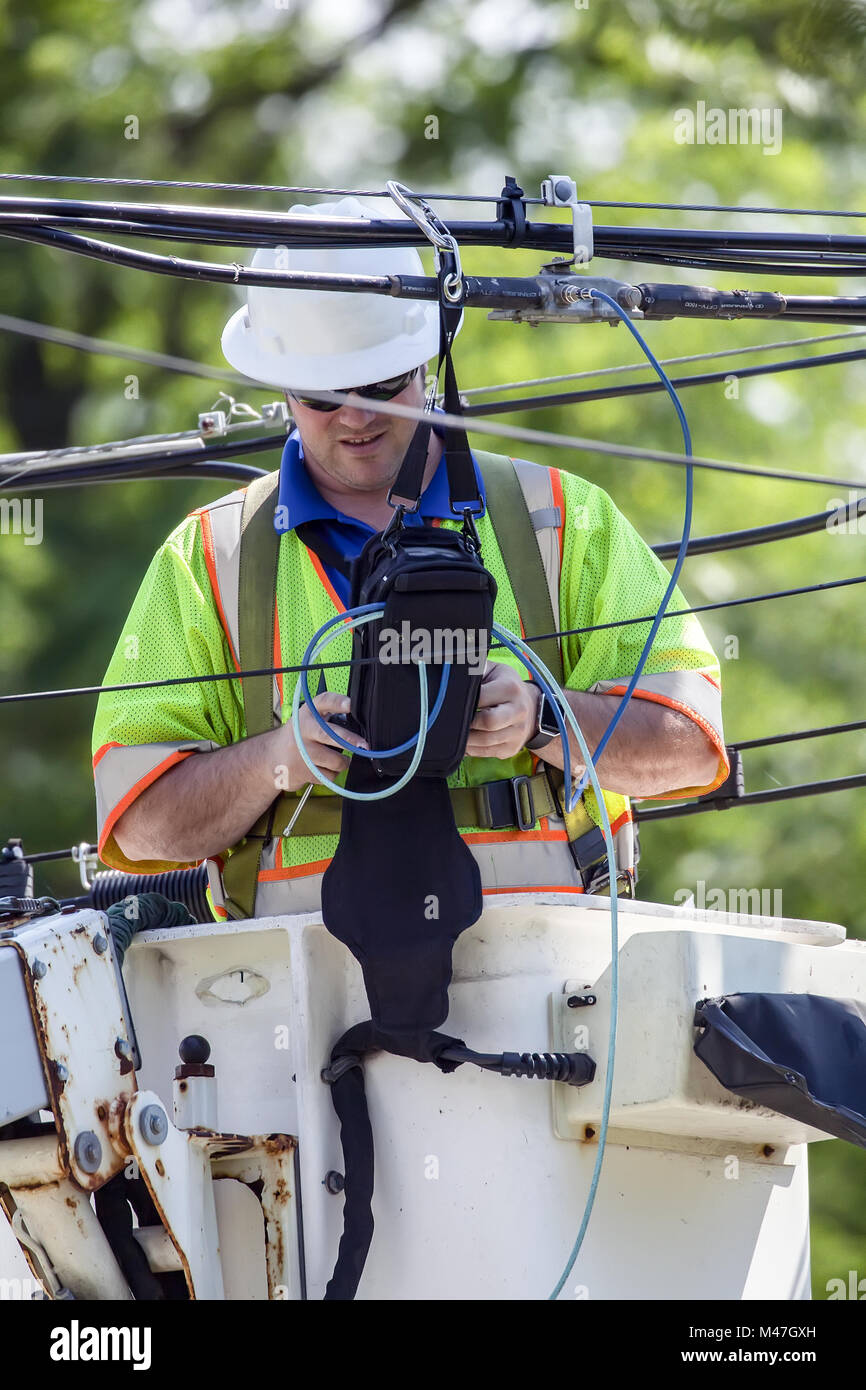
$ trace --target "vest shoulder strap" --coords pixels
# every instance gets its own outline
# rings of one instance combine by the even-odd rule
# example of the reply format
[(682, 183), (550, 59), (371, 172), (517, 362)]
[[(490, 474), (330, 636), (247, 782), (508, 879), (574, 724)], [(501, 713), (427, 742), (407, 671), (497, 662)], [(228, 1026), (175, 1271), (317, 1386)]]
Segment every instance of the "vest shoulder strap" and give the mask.
[[(238, 574), (238, 658), (242, 669), (259, 669), (272, 665), (278, 559), (281, 536), (274, 527), (273, 505), (279, 481), (279, 471), (257, 478), (246, 490), (242, 511)], [(274, 728), (273, 677), (247, 677), (242, 680), (246, 732), (249, 737)]]
[[(563, 520), (559, 507), (555, 505), (549, 469), (534, 463), (475, 450), (475, 454), (484, 480), (488, 511), (519, 608), (525, 631), (530, 636), (558, 631), (560, 568), (558, 532)], [(563, 681), (563, 666), (559, 639), (549, 638), (531, 645), (559, 682)]]
[[(246, 489), (242, 510), (239, 547), (237, 604), (238, 658), (242, 670), (260, 669), (271, 665), (275, 613), (277, 569), (281, 536), (274, 527), (273, 504), (280, 477), (277, 471), (258, 478)], [(233, 918), (250, 918), (254, 915), (259, 868), (266, 835), (270, 835), (277, 798), (251, 830), (249, 836), (230, 855), (222, 872), (227, 914)], [(273, 677), (242, 677), (245, 727), (248, 738), (274, 728)]]

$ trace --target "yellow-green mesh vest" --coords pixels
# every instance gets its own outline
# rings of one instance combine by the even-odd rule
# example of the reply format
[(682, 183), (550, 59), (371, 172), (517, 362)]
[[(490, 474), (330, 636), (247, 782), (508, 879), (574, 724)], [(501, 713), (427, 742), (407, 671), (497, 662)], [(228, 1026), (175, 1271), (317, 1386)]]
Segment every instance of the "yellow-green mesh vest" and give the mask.
[[(320, 566), (293, 531), (281, 536), (277, 580), (277, 612), (282, 666), (301, 665), (310, 638), (326, 622), (341, 610), (335, 603)], [(484, 562), (496, 581), (498, 592), (493, 616), (499, 625), (520, 635), (521, 617), (515, 595), (490, 518), (485, 514), (477, 523)], [(533, 755), (524, 750), (510, 759), (466, 757), (448, 781), (449, 786), (470, 786), (532, 772)], [(336, 851), (337, 835), (307, 835), (282, 838), (277, 852), (276, 867), (286, 869), (324, 863)], [(351, 657), (352, 641), (350, 633), (340, 634), (324, 655), (324, 660), (345, 661)], [(288, 673), (282, 678), (282, 719), (290, 719), (296, 676)], [(605, 792), (605, 801), (611, 823), (620, 818), (629, 806), (628, 798)], [(349, 667), (336, 667), (327, 672), (328, 689), (347, 691)], [(491, 653), (494, 660), (508, 664), (523, 675), (527, 674), (521, 662), (508, 651), (500, 648)], [(585, 797), (587, 811), (596, 825), (601, 823), (594, 794), (589, 789)], [(331, 795), (325, 787), (313, 787), (312, 796)], [(461, 521), (442, 521), (450, 529), (460, 529)], [(461, 833), (479, 829), (474, 826), (460, 826)]]

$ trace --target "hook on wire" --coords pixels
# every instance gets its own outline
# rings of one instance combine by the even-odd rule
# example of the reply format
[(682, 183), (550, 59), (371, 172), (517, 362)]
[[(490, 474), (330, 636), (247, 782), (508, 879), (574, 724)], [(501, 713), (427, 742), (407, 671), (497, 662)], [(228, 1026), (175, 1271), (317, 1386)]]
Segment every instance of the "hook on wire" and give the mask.
[(421, 195), (415, 193), (397, 180), (386, 180), (386, 186), (389, 194), (399, 207), (419, 228), (433, 245), (436, 255), (436, 267), (438, 272), (442, 267), (443, 255), (452, 259), (452, 268), (443, 278), (443, 291), (449, 302), (456, 304), (463, 300), (463, 276), (458, 243), (446, 225)]

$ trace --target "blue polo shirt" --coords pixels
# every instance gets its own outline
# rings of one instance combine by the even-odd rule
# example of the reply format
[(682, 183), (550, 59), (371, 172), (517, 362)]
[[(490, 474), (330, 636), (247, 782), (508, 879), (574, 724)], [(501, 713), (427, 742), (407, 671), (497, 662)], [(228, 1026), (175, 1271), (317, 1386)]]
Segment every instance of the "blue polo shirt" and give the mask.
[[(282, 509), (275, 517), (275, 527), (278, 531), (291, 530), (304, 522), (314, 522), (323, 541), (348, 560), (355, 558), (376, 530), (369, 524), (340, 512), (321, 496), (305, 466), (302, 441), (296, 429), (288, 438), (282, 454), (277, 505)], [(406, 526), (420, 525), (430, 518), (454, 519), (450, 506), (447, 471), (443, 455), (431, 480), (421, 495), (419, 512), (406, 514), (405, 521)], [(344, 605), (349, 603), (349, 579), (332, 566), (324, 564), (325, 571)], [(486, 506), (484, 486), (479, 467), (473, 454), (473, 461), (480, 497)], [(442, 435), (442, 430), (434, 426), (435, 433)]]

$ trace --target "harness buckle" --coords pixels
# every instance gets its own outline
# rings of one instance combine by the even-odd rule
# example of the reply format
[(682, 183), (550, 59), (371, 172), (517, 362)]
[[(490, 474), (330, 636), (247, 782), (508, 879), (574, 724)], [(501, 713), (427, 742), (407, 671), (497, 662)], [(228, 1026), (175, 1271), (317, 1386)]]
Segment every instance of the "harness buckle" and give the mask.
[[(530, 777), (524, 774), (515, 776), (509, 781), (515, 813), (515, 819), (518, 829), (523, 832), (532, 830), (536, 819), (534, 795)], [(524, 795), (525, 794), (526, 811), (524, 814)]]

